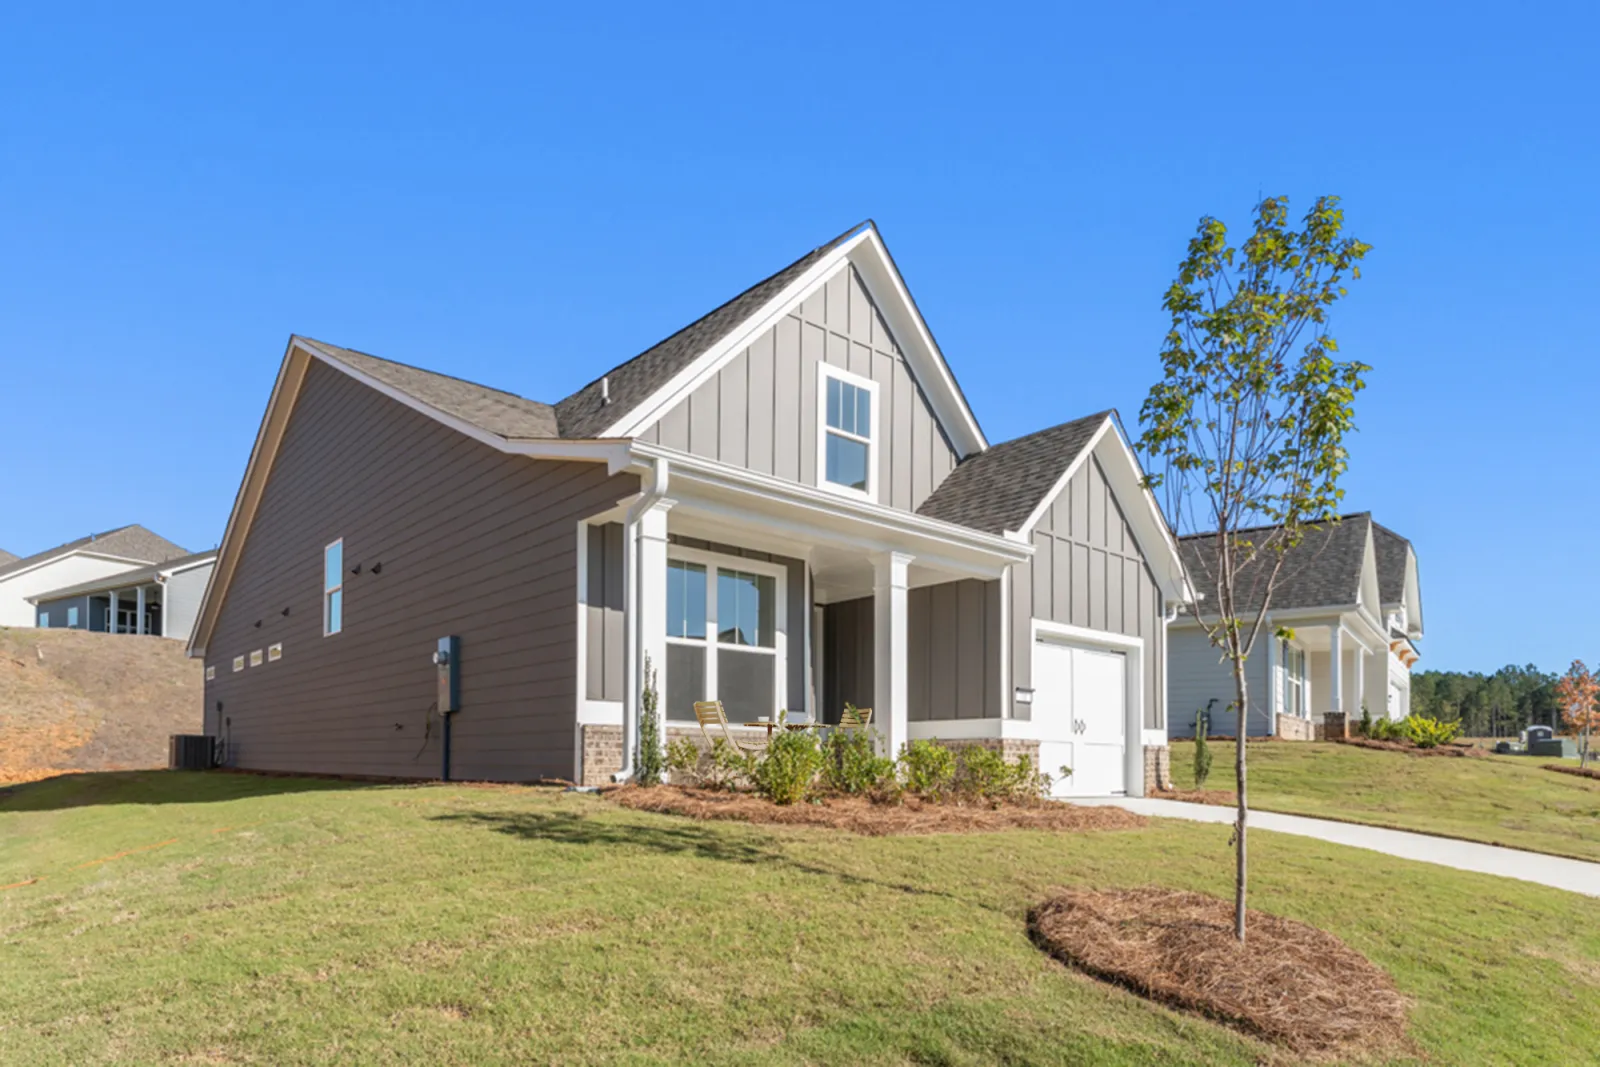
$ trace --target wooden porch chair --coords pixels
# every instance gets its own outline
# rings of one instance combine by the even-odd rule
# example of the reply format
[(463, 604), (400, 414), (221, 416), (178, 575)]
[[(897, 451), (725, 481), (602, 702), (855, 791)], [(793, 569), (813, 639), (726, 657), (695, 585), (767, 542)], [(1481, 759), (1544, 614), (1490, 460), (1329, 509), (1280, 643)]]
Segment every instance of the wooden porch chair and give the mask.
[(742, 740), (731, 731), (722, 703), (718, 701), (697, 701), (694, 706), (697, 722), (708, 747), (713, 746), (713, 739), (707, 727), (714, 726), (718, 728), (724, 740), (738, 751), (749, 753), (761, 752), (766, 746), (760, 742)]
[(838, 729), (865, 729), (870, 726), (873, 713), (873, 708), (855, 708), (847, 704), (842, 710)]

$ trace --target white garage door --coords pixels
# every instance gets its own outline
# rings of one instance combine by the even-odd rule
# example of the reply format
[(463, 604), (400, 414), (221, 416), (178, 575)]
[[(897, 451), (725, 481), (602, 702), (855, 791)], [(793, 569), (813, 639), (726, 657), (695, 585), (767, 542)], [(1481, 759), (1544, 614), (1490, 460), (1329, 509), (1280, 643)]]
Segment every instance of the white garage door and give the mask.
[[(1034, 701), (1033, 716), (1040, 738), (1041, 769), (1055, 778), (1051, 792), (1057, 796), (1099, 796), (1126, 792), (1126, 656), (1117, 652), (1044, 639), (1035, 644), (1033, 662)], [(1074, 770), (1069, 778), (1060, 778), (1059, 768), (1065, 764)]]

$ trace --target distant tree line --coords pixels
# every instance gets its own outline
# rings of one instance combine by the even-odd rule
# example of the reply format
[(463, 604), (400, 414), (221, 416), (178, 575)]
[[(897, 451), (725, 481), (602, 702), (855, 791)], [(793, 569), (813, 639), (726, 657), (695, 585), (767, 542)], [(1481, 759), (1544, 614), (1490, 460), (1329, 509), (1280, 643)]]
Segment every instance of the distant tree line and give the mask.
[(1540, 671), (1532, 664), (1524, 666), (1508, 665), (1488, 675), (1482, 673), (1427, 670), (1413, 673), (1411, 679), (1411, 709), (1413, 713), (1444, 721), (1461, 722), (1464, 736), (1509, 737), (1531, 724), (1552, 725), (1560, 732), (1560, 712), (1555, 690), (1558, 675)]

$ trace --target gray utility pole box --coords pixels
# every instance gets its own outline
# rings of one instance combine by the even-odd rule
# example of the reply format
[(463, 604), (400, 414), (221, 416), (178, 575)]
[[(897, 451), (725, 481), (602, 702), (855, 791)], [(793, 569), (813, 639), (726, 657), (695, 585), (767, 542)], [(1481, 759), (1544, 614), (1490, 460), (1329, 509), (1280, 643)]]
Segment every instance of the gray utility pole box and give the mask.
[(442, 715), (457, 712), (460, 706), (460, 638), (456, 636), (439, 637), (433, 659), (437, 673), (437, 709)]

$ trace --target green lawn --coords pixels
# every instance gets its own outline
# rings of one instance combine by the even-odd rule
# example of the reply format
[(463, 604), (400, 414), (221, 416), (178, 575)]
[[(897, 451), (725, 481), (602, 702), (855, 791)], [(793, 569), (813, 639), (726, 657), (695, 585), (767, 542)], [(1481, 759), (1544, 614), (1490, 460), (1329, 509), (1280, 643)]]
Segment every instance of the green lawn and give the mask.
[[(1164, 884), (1226, 894), (1231, 868), (1225, 827), (1158, 821), (1143, 830), (1086, 835), (1027, 832), (871, 840), (827, 831), (706, 824), (616, 809), (596, 797), (529, 788), (379, 787), (235, 776), (146, 772), (58, 779), (0, 798), (0, 1062), (33, 1065), (115, 1063), (1130, 1064), (1257, 1064), (1268, 1050), (1214, 1024), (1150, 1005), (1045, 960), (1024, 935), (1024, 911), (1054, 886)], [(1255, 906), (1328, 928), (1389, 970), (1416, 1002), (1412, 1029), (1419, 1055), (1432, 1063), (1572, 1064), (1600, 1047), (1600, 901), (1526, 884), (1451, 871), (1297, 838), (1255, 833)]]
[[(1547, 760), (1507, 756), (1480, 758), (1423, 757), (1333, 743), (1265, 742), (1251, 745), (1248, 760), (1251, 804), (1264, 810), (1337, 818), (1441, 834), (1600, 861), (1600, 782), (1540, 769)], [(1212, 741), (1213, 769), (1206, 788), (1232, 790), (1234, 782), (1234, 744)], [(1193, 788), (1193, 742), (1172, 743), (1173, 783), (1180, 789)]]

